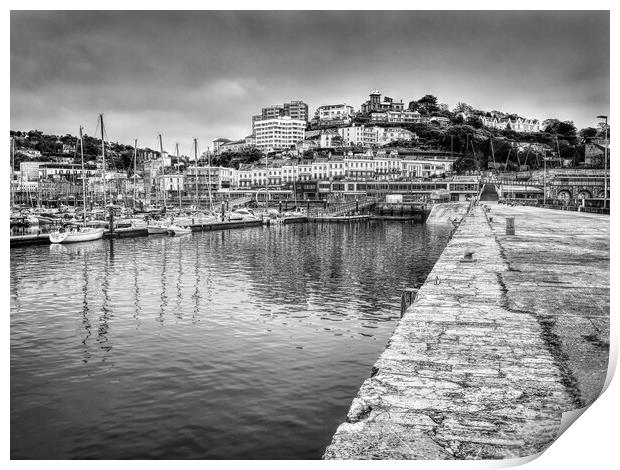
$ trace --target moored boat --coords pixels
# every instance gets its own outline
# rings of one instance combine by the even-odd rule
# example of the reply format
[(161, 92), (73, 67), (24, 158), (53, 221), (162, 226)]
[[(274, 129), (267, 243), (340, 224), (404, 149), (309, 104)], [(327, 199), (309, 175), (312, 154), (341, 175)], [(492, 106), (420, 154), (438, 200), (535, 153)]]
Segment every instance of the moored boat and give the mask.
[(65, 226), (56, 231), (50, 232), (49, 237), (51, 243), (69, 243), (90, 241), (102, 239), (104, 232), (104, 228), (98, 228), (74, 226)]
[(166, 234), (168, 233), (168, 229), (170, 226), (170, 224), (166, 222), (158, 221), (160, 222), (154, 222), (147, 224), (147, 230), (149, 235)]
[(176, 236), (180, 235), (191, 234), (192, 232), (191, 227), (186, 227), (175, 225), (170, 225), (168, 228), (167, 233), (172, 236)]

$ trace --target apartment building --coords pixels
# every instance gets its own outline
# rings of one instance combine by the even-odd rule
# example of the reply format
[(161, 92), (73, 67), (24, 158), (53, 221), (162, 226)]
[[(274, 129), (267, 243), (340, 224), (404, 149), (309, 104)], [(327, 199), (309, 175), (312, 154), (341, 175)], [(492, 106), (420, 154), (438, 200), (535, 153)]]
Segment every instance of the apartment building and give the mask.
[(256, 122), (269, 119), (274, 119), (286, 116), (296, 120), (301, 120), (307, 123), (309, 117), (308, 106), (305, 102), (298, 100), (294, 101), (291, 101), (287, 103), (270, 105), (262, 108), (261, 114), (253, 115), (252, 118), (252, 133), (255, 133)]
[(267, 119), (263, 119), (255, 122), (255, 131), (256, 147), (264, 152), (268, 152), (276, 150), (288, 149), (304, 139), (305, 133), (306, 121), (298, 119), (294, 119), (288, 116), (277, 117), (279, 118)]
[(288, 116), (292, 119), (302, 120), (307, 122), (309, 117), (308, 109), (308, 105), (302, 101), (298, 100), (296, 101), (292, 101), (288, 103), (283, 103), (284, 112), (284, 116)]

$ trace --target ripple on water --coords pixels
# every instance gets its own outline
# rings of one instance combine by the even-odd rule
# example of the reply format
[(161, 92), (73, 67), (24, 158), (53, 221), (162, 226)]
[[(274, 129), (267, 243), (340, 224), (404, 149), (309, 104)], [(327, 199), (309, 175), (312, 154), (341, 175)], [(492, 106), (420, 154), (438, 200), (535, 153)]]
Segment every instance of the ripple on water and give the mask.
[(375, 223), (352, 226), (307, 224), (194, 234), (187, 237), (150, 237), (11, 249), (11, 456), (17, 458), (319, 458), (390, 335), (399, 314), (401, 290), (425, 278), (447, 241), (448, 231), (441, 227)]

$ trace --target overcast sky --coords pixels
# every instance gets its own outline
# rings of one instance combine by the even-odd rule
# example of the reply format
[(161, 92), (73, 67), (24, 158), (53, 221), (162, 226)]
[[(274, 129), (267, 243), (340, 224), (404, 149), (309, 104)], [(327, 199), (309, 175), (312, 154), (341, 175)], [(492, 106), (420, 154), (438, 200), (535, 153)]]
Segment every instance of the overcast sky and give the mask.
[(104, 114), (108, 139), (130, 144), (137, 137), (141, 146), (157, 147), (157, 133), (163, 133), (164, 149), (172, 152), (177, 141), (183, 154), (189, 152), (192, 137), (198, 137), (202, 151), (215, 137), (241, 138), (250, 133), (251, 115), (260, 112), (261, 106), (299, 99), (309, 103), (311, 113), (322, 104), (345, 102), (358, 108), (373, 88), (406, 103), (430, 92), (452, 108), (460, 100), (480, 109), (512, 112), (529, 117), (573, 120), (579, 128), (596, 124), (595, 115), (609, 113), (609, 14), (605, 12), (444, 12), (419, 11), (393, 12), (47, 12), (21, 12), (11, 13), (11, 129), (20, 130), (38, 129), (53, 134), (76, 134), (80, 124), (93, 136), (99, 112)]

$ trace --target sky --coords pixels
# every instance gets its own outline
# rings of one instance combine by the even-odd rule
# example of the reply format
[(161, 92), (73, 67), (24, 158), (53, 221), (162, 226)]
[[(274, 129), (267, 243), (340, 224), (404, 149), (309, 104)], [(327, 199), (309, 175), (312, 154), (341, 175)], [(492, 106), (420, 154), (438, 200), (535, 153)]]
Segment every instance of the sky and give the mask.
[(610, 78), (609, 13), (604, 11), (389, 11), (199, 11), (195, 12), (143, 11), (100, 11), (77, 12), (13, 11), (11, 15), (11, 111), (11, 130), (38, 129), (51, 134), (77, 134), (80, 124), (90, 136), (95, 134), (98, 114), (103, 112), (108, 140), (131, 144), (137, 138), (139, 147), (158, 148), (157, 134), (162, 133), (164, 150), (172, 152), (177, 141), (182, 154), (190, 153), (193, 138), (198, 138), (201, 152), (218, 136), (237, 140), (251, 133), (251, 115), (259, 113), (263, 106), (299, 99), (307, 102), (312, 116), (317, 106), (344, 102), (358, 109), (373, 89), (406, 103), (430, 93), (451, 107), (463, 101), (479, 109), (504, 111), (543, 120), (549, 118), (574, 121), (578, 128), (597, 125), (596, 115), (609, 114)]

